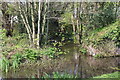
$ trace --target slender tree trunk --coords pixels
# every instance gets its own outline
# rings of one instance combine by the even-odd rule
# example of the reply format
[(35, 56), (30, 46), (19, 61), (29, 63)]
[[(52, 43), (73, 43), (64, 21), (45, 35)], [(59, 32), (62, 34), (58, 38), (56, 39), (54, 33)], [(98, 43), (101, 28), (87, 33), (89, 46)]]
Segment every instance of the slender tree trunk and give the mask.
[(82, 37), (83, 31), (83, 27), (82, 22), (80, 26), (80, 31), (79, 35), (80, 39), (79, 38), (79, 43), (82, 44)]
[(40, 48), (40, 24), (41, 12), (41, 0), (39, 0), (39, 4), (38, 13), (38, 26), (37, 39), (37, 48)]
[[(47, 30), (46, 39), (46, 43), (45, 44), (49, 43), (48, 42), (48, 38), (49, 26), (49, 19), (48, 19), (47, 20)], [(48, 10), (49, 12), (49, 5), (50, 5), (48, 1)], [(48, 12), (47, 16), (47, 18), (48, 18), (50, 17)]]
[(75, 43), (79, 43), (79, 18), (78, 13), (79, 15), (78, 10), (78, 5), (79, 4), (75, 3), (73, 5), (73, 10), (74, 12), (72, 18), (73, 29), (74, 37), (74, 41)]
[(80, 3), (79, 8), (80, 8), (82, 9), (78, 9), (80, 14), (79, 18), (80, 16), (79, 20), (80, 18), (80, 31), (79, 36), (80, 38), (79, 43), (82, 44), (82, 40), (83, 32), (83, 26), (82, 13), (83, 13), (82, 6), (83, 3)]
[(73, 33), (75, 34), (76, 32), (74, 20), (74, 16), (72, 15), (71, 17), (73, 29)]
[(32, 25), (32, 32), (33, 30), (32, 34), (33, 42), (33, 47), (35, 47), (35, 25), (34, 12), (34, 3), (32, 4), (31, 2), (31, 13)]
[(43, 37), (44, 39), (45, 33), (44, 34), (45, 30), (46, 18), (47, 12), (46, 14), (47, 8), (47, 4), (46, 6), (47, 2), (45, 2), (43, 8), (44, 6), (44, 13), (42, 26), (42, 32), (40, 41), (43, 42)]
[(25, 20), (28, 26), (28, 28), (30, 32), (31, 36), (32, 35), (32, 31), (30, 26), (29, 23), (27, 15), (25, 11), (23, 10), (22, 10)]
[[(19, 4), (19, 11), (20, 11), (20, 15), (23, 21), (23, 22), (25, 25), (29, 37), (30, 45), (32, 45), (32, 36), (31, 35), (30, 27), (27, 21), (26, 21), (26, 17), (25, 14), (22, 14), (24, 11), (22, 11), (21, 7), (20, 7), (20, 4)], [(24, 16), (23, 16), (24, 15)], [(25, 17), (24, 16), (25, 16)]]

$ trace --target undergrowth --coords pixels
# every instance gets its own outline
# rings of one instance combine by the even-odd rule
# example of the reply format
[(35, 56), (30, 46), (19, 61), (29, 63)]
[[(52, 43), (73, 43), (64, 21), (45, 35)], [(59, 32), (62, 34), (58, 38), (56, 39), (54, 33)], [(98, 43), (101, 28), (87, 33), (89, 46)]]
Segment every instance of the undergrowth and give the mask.
[(1, 48), (2, 46), (2, 51), (0, 55), (1, 55), (5, 56), (1, 58), (3, 59), (0, 59), (0, 69), (5, 72), (8, 72), (9, 70), (9, 68), (15, 68), (13, 69), (19, 68), (20, 64), (31, 61), (35, 61), (34, 62), (38, 60), (40, 60), (40, 57), (41, 59), (43, 55), (45, 55), (49, 57), (50, 58), (54, 58), (62, 54), (64, 54), (63, 50), (62, 52), (61, 49), (54, 47), (49, 47), (42, 49), (39, 50), (34, 48), (30, 48), (29, 45), (28, 41), (27, 36), (24, 32), (24, 34), (17, 34), (12, 37), (6, 37), (5, 32), (6, 34), (6, 30), (2, 29), (4, 30), (0, 30), (1, 34), (0, 35), (2, 42), (3, 43), (0, 43)]
[(100, 76), (92, 77), (95, 78), (115, 78), (113, 79), (118, 78), (119, 78), (120, 74), (120, 72), (117, 71), (117, 72), (112, 73), (108, 74), (104, 74)]
[(120, 35), (119, 37), (120, 33), (120, 21), (118, 21), (105, 27), (104, 28), (96, 29), (93, 31), (88, 33), (90, 34), (86, 39), (85, 37), (85, 41), (89, 42), (90, 44), (90, 42), (95, 45), (99, 44), (100, 42), (104, 42), (106, 40), (110, 40), (115, 42), (116, 46), (120, 46), (119, 40), (120, 42)]

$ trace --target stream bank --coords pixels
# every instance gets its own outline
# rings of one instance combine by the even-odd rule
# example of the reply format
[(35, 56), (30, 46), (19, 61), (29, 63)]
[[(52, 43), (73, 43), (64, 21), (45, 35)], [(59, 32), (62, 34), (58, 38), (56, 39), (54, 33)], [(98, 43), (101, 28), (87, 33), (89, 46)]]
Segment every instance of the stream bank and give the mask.
[(62, 47), (63, 50), (69, 52), (65, 55), (63, 55), (56, 59), (51, 59), (43, 58), (42, 60), (35, 62), (34, 62), (30, 64), (24, 64), (20, 65), (20, 67), (19, 68), (14, 70), (12, 68), (8, 73), (4, 73), (0, 74), (1, 77), (4, 78), (32, 78), (33, 76), (37, 78), (39, 78), (39, 77), (44, 75), (44, 73), (51, 74), (53, 73), (51, 72), (58, 72), (62, 74), (63, 73), (67, 73), (73, 75), (77, 75), (81, 78), (89, 78), (94, 76), (98, 76), (103, 74), (110, 73), (117, 71), (119, 70), (113, 69), (114, 68), (118, 67), (118, 64), (120, 60), (119, 57), (100, 58), (94, 58), (94, 57), (81, 55), (79, 52), (79, 47), (81, 46), (73, 44), (68, 44), (70, 45), (64, 45), (66, 46)]

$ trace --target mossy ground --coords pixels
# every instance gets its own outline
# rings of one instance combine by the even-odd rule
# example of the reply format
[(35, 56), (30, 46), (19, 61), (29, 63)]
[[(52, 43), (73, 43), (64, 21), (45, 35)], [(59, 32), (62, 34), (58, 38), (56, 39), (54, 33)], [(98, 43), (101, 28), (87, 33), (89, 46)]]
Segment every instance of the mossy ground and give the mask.
[(108, 74), (104, 74), (100, 76), (92, 77), (95, 78), (119, 78), (120, 80), (120, 72), (117, 71), (117, 72), (112, 73)]

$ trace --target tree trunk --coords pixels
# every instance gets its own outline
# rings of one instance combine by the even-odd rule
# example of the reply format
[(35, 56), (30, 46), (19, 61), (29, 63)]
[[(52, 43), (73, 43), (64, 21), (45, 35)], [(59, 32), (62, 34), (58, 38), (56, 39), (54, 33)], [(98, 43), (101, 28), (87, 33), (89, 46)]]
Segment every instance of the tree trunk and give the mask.
[(38, 26), (37, 39), (37, 48), (40, 48), (40, 25), (41, 13), (41, 0), (39, 0), (39, 4), (38, 13)]
[[(47, 20), (47, 30), (46, 39), (46, 43), (45, 44), (49, 43), (48, 42), (48, 38), (49, 26), (49, 19), (48, 19)], [(47, 17), (48, 18), (49, 18), (50, 17), (48, 12)], [(49, 9), (49, 1), (48, 3), (48, 11)]]
[[(24, 11), (22, 12), (22, 10), (19, 3), (19, 11), (20, 11), (20, 15), (22, 19), (24, 24), (25, 24), (26, 30), (27, 30), (28, 36), (29, 36), (30, 46), (32, 45), (32, 34), (31, 34), (30, 26), (29, 26), (28, 21), (26, 21), (27, 20), (27, 18)], [(23, 13), (23, 14), (22, 13)], [(23, 16), (24, 15), (24, 16)], [(25, 16), (25, 17), (24, 16)]]
[(44, 13), (42, 26), (42, 30), (41, 39), (40, 39), (42, 43), (43, 41), (43, 39), (45, 35), (45, 30), (46, 18), (47, 12), (46, 14), (47, 8), (47, 4), (46, 6), (47, 2), (45, 2), (43, 7), (44, 9)]
[(32, 34), (33, 42), (33, 47), (35, 47), (35, 25), (34, 12), (34, 3), (32, 4), (31, 2), (31, 13), (32, 25), (32, 32), (33, 30)]
[(82, 5), (84, 3), (80, 3), (79, 6), (78, 11), (79, 9), (78, 13), (81, 13), (79, 15), (80, 19), (79, 17), (80, 23), (79, 22), (80, 26), (80, 28), (79, 31), (80, 29), (79, 34), (79, 43), (82, 44), (82, 40), (83, 30), (83, 26), (82, 15), (83, 11), (82, 8), (83, 10)]

